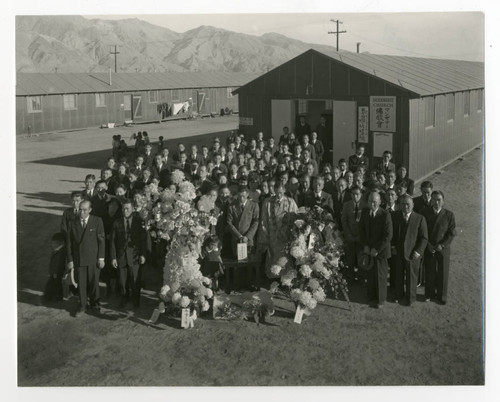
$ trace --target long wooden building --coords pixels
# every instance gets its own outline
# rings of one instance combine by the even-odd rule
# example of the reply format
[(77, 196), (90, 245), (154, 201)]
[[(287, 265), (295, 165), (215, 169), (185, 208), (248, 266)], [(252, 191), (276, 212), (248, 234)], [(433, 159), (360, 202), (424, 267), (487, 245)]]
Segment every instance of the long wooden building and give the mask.
[(204, 72), (171, 72), (167, 73), (91, 73), (18, 73), (16, 85), (16, 134), (38, 133), (95, 127), (110, 123), (119, 124), (129, 121), (137, 123), (152, 121), (157, 121), (166, 114), (164, 110), (175, 103), (190, 102), (192, 110), (202, 115), (219, 112), (223, 107), (238, 111), (238, 98), (232, 94), (233, 90), (257, 77), (256, 73)]
[(417, 180), (427, 176), (482, 143), (484, 134), (484, 63), (463, 61), (348, 53), (325, 53), (311, 49), (235, 90), (239, 98), (240, 130), (251, 136), (261, 131), (278, 139), (285, 125), (292, 131), (299, 131), (299, 117), (303, 115), (314, 132), (322, 116), (326, 119), (326, 136), (320, 139), (330, 147), (330, 161), (336, 164), (340, 158), (345, 158), (354, 153), (356, 143), (364, 143), (373, 167), (378, 163), (383, 152), (390, 149), (393, 153), (395, 162), (407, 166), (410, 176)]

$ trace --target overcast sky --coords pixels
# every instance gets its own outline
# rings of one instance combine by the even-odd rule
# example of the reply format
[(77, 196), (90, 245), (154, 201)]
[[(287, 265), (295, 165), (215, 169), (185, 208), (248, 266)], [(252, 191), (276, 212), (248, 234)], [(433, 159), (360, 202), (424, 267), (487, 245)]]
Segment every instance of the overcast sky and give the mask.
[(288, 14), (220, 14), (168, 15), (164, 14), (152, 15), (101, 15), (85, 16), (89, 18), (116, 19), (135, 17), (153, 24), (165, 27), (177, 32), (183, 32), (202, 25), (209, 25), (228, 30), (255, 35), (261, 35), (268, 32), (275, 32), (310, 43), (336, 45), (336, 36), (327, 32), (336, 30), (336, 24), (330, 21), (339, 19), (342, 23), (339, 28), (348, 32), (340, 34), (340, 49), (356, 51), (356, 43), (361, 42), (361, 51), (368, 51), (372, 53), (417, 56), (451, 58), (480, 61), (484, 61), (484, 15), (479, 12), (454, 12), (450, 13), (314, 13)]

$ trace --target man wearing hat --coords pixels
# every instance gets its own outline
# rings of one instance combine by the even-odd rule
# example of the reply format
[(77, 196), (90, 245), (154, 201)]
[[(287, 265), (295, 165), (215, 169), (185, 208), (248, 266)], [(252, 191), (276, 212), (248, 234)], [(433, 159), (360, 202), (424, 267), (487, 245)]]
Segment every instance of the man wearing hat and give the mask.
[(373, 266), (368, 273), (368, 296), (370, 300), (374, 302), (377, 308), (382, 308), (387, 298), (387, 282), (388, 264), (387, 260), (391, 254), (391, 242), (393, 234), (392, 222), (390, 213), (384, 210), (380, 207), (381, 201), (381, 195), (377, 192), (371, 192), (368, 198), (368, 204), (369, 208), (364, 209), (361, 214), (359, 225), (360, 243), (363, 248), (364, 253), (370, 256), (373, 261)]

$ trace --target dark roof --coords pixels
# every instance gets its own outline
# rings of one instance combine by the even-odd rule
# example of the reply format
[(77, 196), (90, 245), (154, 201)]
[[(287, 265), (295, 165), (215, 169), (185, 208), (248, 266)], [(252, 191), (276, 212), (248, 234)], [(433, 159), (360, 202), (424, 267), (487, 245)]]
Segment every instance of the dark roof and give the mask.
[(111, 79), (112, 85), (109, 85), (109, 73), (18, 73), (16, 79), (16, 96), (59, 94), (80, 93), (115, 92), (195, 88), (239, 87), (256, 78), (258, 73), (210, 72), (169, 72), (167, 73), (111, 73)]
[[(398, 56), (393, 56), (370, 54), (342, 53), (320, 51), (311, 49), (304, 53), (314, 52), (376, 77), (421, 96), (426, 96), (473, 89), (484, 88), (484, 63), (458, 60), (438, 59)], [(235, 93), (240, 92), (236, 89)]]

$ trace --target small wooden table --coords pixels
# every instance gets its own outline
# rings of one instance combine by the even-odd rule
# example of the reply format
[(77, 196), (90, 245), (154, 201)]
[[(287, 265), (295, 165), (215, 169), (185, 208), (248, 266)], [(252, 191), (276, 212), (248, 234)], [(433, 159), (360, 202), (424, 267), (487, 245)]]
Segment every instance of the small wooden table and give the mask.
[(251, 256), (251, 257), (243, 260), (239, 260), (232, 258), (223, 258), (222, 261), (224, 267), (225, 273), (225, 287), (226, 293), (230, 293), (233, 284), (231, 282), (231, 275), (234, 281), (234, 273), (236, 269), (245, 269), (247, 273), (246, 284), (251, 284), (251, 280), (249, 280), (249, 276), (253, 270), (256, 274), (256, 286), (260, 286), (261, 281), (260, 274), (260, 268), (261, 262), (255, 256)]

